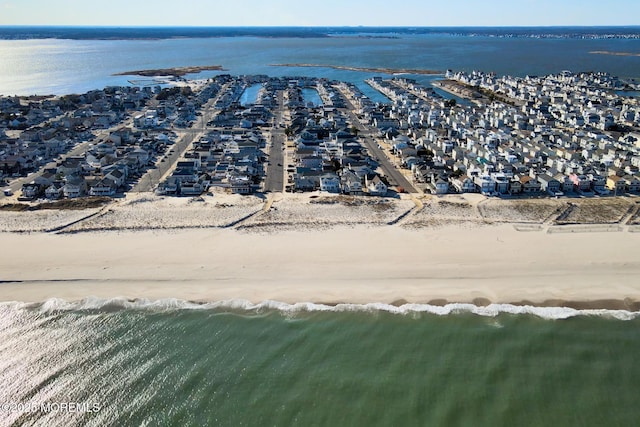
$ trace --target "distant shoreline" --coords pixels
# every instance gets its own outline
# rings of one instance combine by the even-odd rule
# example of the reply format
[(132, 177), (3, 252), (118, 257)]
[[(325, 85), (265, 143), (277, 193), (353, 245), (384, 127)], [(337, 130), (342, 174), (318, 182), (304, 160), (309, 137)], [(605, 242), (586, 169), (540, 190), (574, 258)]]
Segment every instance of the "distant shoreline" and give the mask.
[(323, 64), (295, 63), (285, 63), (283, 64), (270, 64), (270, 66), (279, 67), (304, 67), (327, 68), (351, 71), (368, 72), (390, 74), (410, 74), (433, 75), (437, 75), (444, 74), (444, 71), (423, 69), (405, 69), (401, 68), (397, 69), (387, 68), (361, 67), (344, 66)]
[(224, 71), (225, 69), (220, 65), (211, 65), (209, 66), (199, 66), (179, 67), (163, 69), (156, 69), (142, 70), (128, 71), (112, 74), (115, 76), (138, 75), (136, 76), (151, 77), (168, 76), (181, 77), (187, 74), (192, 74), (199, 73), (203, 71)]
[(25, 25), (9, 26), (0, 26), (0, 40), (54, 39), (85, 40), (153, 40), (183, 38), (246, 37), (283, 38), (320, 38), (350, 36), (366, 38), (388, 35), (395, 38), (404, 35), (423, 35), (444, 34), (474, 37), (478, 36), (539, 38), (610, 39), (640, 39), (640, 26), (609, 26), (601, 27), (593, 26), (507, 27), (503, 26), (485, 27), (462, 26), (440, 27), (383, 27), (369, 26), (357, 27), (341, 26), (333, 27), (319, 26), (315, 27), (281, 26), (271, 27), (237, 26), (188, 27), (180, 26), (142, 27), (130, 26), (119, 27), (103, 26), (33, 26)]

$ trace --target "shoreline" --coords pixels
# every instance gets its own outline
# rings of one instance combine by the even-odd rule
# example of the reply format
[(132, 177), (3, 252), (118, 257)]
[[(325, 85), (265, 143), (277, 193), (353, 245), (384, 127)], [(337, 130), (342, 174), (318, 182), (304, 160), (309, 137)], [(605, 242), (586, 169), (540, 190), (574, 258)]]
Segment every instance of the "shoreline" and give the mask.
[[(508, 303), (497, 303), (481, 298), (466, 302), (452, 301), (440, 298), (418, 303), (401, 299), (389, 302), (369, 301), (358, 302), (322, 301), (286, 301), (267, 299), (254, 301), (242, 298), (226, 299), (184, 299), (173, 297), (150, 298), (149, 296), (137, 297), (87, 295), (80, 298), (67, 298), (53, 297), (42, 300), (0, 300), (0, 306), (14, 306), (52, 310), (85, 310), (150, 309), (167, 310), (218, 309), (238, 311), (252, 311), (311, 312), (344, 311), (359, 312), (384, 311), (396, 314), (427, 313), (442, 315), (468, 313), (494, 317), (499, 314), (532, 314), (551, 319), (562, 319), (580, 315), (595, 316), (612, 315), (616, 318), (627, 320), (640, 317), (640, 301), (627, 299), (571, 300), (551, 299), (538, 302), (524, 300)], [(0, 282), (0, 286), (11, 285), (3, 283)]]
[(640, 263), (632, 251), (640, 242), (640, 233), (564, 233), (550, 234), (517, 232), (510, 224), (460, 230), (455, 226), (417, 231), (404, 230), (396, 227), (345, 227), (324, 231), (288, 231), (268, 234), (248, 233), (232, 229), (206, 229), (93, 232), (74, 234), (5, 234), (0, 252), (3, 281), (0, 285), (1, 301), (41, 302), (53, 298), (75, 301), (90, 297), (162, 300), (169, 298), (205, 302), (241, 299), (256, 303), (269, 300), (291, 303), (310, 302), (329, 304), (405, 303), (426, 304), (441, 302), (554, 306), (638, 310), (640, 306), (640, 285), (634, 285), (640, 275)]
[[(356, 309), (377, 306), (383, 310), (387, 307), (392, 307), (406, 311), (429, 311), (424, 309), (428, 307), (448, 307), (461, 305), (480, 308), (492, 307), (499, 312), (509, 312), (503, 308), (569, 309), (579, 311), (623, 311), (640, 314), (640, 299), (625, 297), (608, 297), (604, 295), (593, 299), (536, 298), (493, 301), (485, 297), (446, 298), (439, 295), (431, 297), (405, 299), (401, 297), (380, 299), (362, 297), (337, 299), (326, 296), (308, 299), (294, 297), (290, 287), (271, 286), (268, 296), (261, 297), (258, 288), (245, 283), (234, 283), (234, 286), (242, 288), (248, 295), (243, 294), (237, 297), (230, 297), (225, 288), (213, 288), (211, 283), (173, 282), (168, 286), (166, 282), (138, 281), (124, 282), (119, 280), (117, 286), (107, 281), (78, 280), (62, 281), (45, 281), (0, 282), (0, 290), (3, 296), (0, 300), (0, 305), (13, 303), (26, 304), (44, 304), (50, 301), (57, 301), (75, 305), (79, 308), (94, 308), (114, 302), (127, 303), (142, 307), (158, 303), (187, 309), (189, 305), (202, 306), (216, 306), (248, 309), (253, 306), (279, 306), (292, 307), (302, 305), (324, 307), (352, 306)], [(360, 284), (355, 285), (370, 294), (371, 287)], [(180, 291), (176, 292), (176, 285), (180, 285)], [(308, 306), (308, 311), (318, 311)], [(298, 290), (295, 295), (304, 294)], [(344, 284), (353, 287), (354, 283)]]
[(267, 197), (245, 196), (217, 193), (197, 198), (173, 198), (140, 193), (106, 205), (77, 210), (0, 211), (0, 232), (4, 244), (0, 245), (0, 301), (44, 302), (54, 297), (75, 302), (89, 297), (213, 302), (230, 300), (277, 301), (291, 304), (307, 302), (329, 304), (406, 303), (443, 305), (447, 303), (498, 304), (640, 310), (640, 264), (636, 250), (640, 245), (640, 205), (635, 198), (591, 200), (494, 200), (475, 194), (442, 197), (416, 196), (395, 199), (337, 196), (320, 193), (298, 194), (271, 193)]

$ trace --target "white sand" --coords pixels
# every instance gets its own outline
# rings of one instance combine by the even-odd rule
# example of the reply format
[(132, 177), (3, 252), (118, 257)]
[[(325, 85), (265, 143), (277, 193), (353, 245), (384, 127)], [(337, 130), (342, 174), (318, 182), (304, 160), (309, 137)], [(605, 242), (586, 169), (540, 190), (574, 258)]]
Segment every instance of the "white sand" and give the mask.
[(270, 234), (248, 233), (230, 229), (122, 232), (96, 232), (64, 235), (42, 234), (3, 234), (0, 250), (1, 280), (21, 282), (0, 284), (0, 299), (7, 301), (41, 301), (53, 297), (74, 300), (86, 297), (171, 298), (206, 301), (240, 298), (256, 302), (269, 299), (287, 302), (392, 302), (402, 300), (413, 302), (447, 301), (471, 302), (478, 298), (500, 303), (527, 301), (540, 304), (548, 300), (571, 301), (620, 300), (640, 301), (640, 262), (637, 250), (640, 245), (640, 233), (520, 233), (508, 225), (461, 230), (450, 226), (437, 229), (409, 230), (392, 226), (377, 227), (337, 228), (327, 231), (289, 231)]

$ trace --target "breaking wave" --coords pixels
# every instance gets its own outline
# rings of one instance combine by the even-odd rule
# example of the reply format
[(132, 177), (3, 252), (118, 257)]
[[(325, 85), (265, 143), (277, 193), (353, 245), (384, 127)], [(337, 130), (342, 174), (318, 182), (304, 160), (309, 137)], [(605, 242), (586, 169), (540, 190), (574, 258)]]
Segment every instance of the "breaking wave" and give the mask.
[(285, 315), (294, 315), (298, 313), (329, 312), (384, 312), (400, 315), (407, 315), (424, 313), (443, 316), (469, 313), (485, 317), (495, 317), (501, 314), (530, 315), (551, 320), (559, 320), (582, 316), (594, 316), (628, 321), (640, 317), (640, 311), (601, 309), (577, 309), (569, 307), (557, 307), (505, 304), (491, 304), (483, 306), (467, 303), (450, 303), (443, 305), (421, 304), (408, 303), (401, 305), (396, 305), (381, 303), (353, 304), (349, 303), (329, 304), (302, 302), (293, 304), (271, 300), (255, 303), (242, 299), (235, 299), (210, 302), (197, 302), (178, 299), (162, 299), (158, 300), (115, 298), (106, 299), (93, 297), (77, 301), (70, 301), (54, 298), (38, 303), (6, 302), (0, 303), (0, 308), (21, 310), (22, 309), (33, 310), (44, 313), (50, 313), (64, 311), (89, 311), (110, 312), (128, 310), (169, 311), (190, 310), (205, 310), (238, 311), (259, 313), (270, 312), (279, 312)]

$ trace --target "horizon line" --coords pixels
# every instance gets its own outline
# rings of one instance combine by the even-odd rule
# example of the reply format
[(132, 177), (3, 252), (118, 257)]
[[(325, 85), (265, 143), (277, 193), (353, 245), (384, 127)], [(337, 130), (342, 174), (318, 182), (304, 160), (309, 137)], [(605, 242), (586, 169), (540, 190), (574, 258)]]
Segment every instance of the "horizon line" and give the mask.
[(348, 28), (352, 29), (365, 28), (392, 28), (415, 29), (446, 28), (636, 28), (640, 29), (640, 24), (600, 24), (594, 25), (576, 24), (554, 25), (443, 25), (424, 25), (420, 26), (412, 25), (305, 25), (177, 25), (120, 25), (76, 24), (0, 24), (0, 28), (27, 28), (31, 27), (50, 28), (108, 28), (112, 29), (127, 28), (229, 28), (298, 28), (302, 29), (341, 28)]

